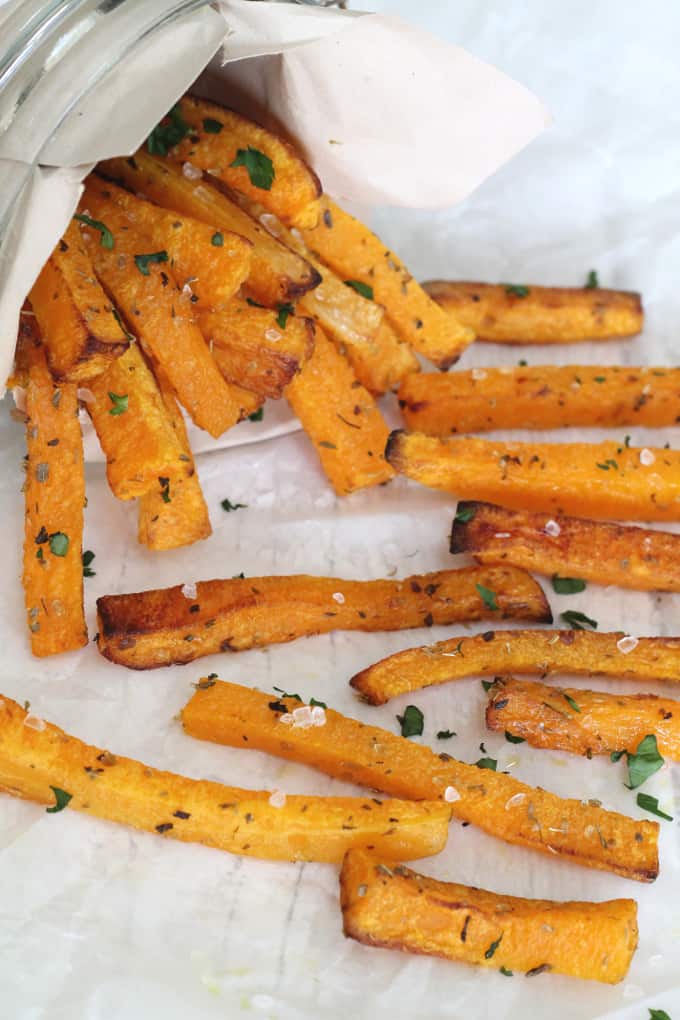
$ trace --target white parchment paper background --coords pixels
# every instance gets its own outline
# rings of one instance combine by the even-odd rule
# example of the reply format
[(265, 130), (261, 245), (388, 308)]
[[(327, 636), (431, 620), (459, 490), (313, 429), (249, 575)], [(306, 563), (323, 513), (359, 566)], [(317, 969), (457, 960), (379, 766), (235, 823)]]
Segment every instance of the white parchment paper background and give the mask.
[[(677, 767), (659, 772), (646, 786), (677, 819), (662, 825), (661, 876), (651, 888), (540, 857), (453, 824), (447, 851), (422, 865), (427, 873), (523, 895), (589, 899), (634, 895), (640, 906), (641, 943), (628, 979), (614, 989), (551, 976), (530, 980), (362, 947), (342, 939), (335, 869), (329, 866), (269, 864), (169, 842), (68, 813), (48, 817), (41, 808), (3, 798), (0, 804), (0, 1015), (25, 1020), (213, 1020), (243, 1016), (294, 1020), (388, 1018), (503, 1020), (507, 1018), (647, 1018), (650, 1007), (680, 1012), (680, 790)], [(646, 297), (647, 329), (637, 341), (570, 349), (566, 358), (675, 364), (680, 304), (680, 210), (677, 196), (680, 149), (676, 44), (680, 12), (673, 3), (656, 0), (639, 5), (601, 0), (406, 3), (390, 0), (379, 9), (408, 17), (509, 72), (542, 96), (557, 124), (452, 213), (382, 212), (375, 225), (417, 274), (578, 285), (596, 267), (603, 285), (640, 288)], [(453, 633), (445, 627), (393, 635), (335, 635), (139, 675), (105, 663), (93, 648), (42, 664), (27, 654), (20, 587), (22, 428), (3, 420), (0, 453), (0, 504), (4, 529), (0, 690), (88, 740), (166, 768), (246, 786), (274, 785), (289, 791), (342, 792), (352, 788), (264, 755), (200, 743), (184, 736), (174, 717), (191, 692), (190, 683), (209, 671), (269, 690), (273, 684), (321, 699), (347, 713), (395, 730), (395, 715), (410, 700), (425, 712), (424, 741), (466, 760), (477, 760), (481, 739), (500, 767), (564, 795), (597, 797), (613, 808), (638, 814), (633, 795), (623, 787), (623, 766), (517, 747), (484, 732), (482, 687), (474, 679), (372, 709), (355, 701), (346, 683), (352, 672), (393, 650)], [(305, 571), (361, 578), (455, 566), (446, 548), (455, 501), (402, 482), (338, 502), (329, 491), (303, 434), (203, 456), (198, 464), (216, 531), (203, 546), (154, 557), (136, 546), (134, 511), (111, 498), (98, 465), (89, 467), (86, 548), (94, 549), (96, 577), (85, 581), (88, 606), (98, 595), (214, 576)], [(576, 607), (599, 619), (601, 629), (622, 628), (637, 634), (678, 633), (680, 598), (589, 588), (582, 596), (550, 597), (555, 612)], [(565, 359), (564, 350), (514, 351), (480, 345), (465, 354), (463, 366)], [(680, 429), (657, 435), (629, 429), (635, 441), (680, 443)], [(225, 515), (218, 504), (226, 497), (249, 508)], [(438, 744), (436, 731), (456, 729), (458, 737)]]

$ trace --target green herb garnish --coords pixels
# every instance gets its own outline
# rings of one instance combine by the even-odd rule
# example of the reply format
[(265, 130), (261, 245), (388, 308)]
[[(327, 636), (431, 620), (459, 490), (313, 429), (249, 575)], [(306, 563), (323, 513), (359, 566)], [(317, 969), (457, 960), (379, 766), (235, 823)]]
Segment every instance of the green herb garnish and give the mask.
[(563, 692), (563, 696), (573, 711), (580, 714), (581, 712), (580, 708), (575, 700), (569, 695), (565, 692)]
[(252, 185), (263, 190), (270, 190), (275, 177), (275, 172), (272, 160), (262, 152), (250, 146), (246, 149), (238, 149), (235, 159), (229, 166), (234, 167), (245, 167)]
[(46, 808), (46, 813), (57, 813), (62, 811), (68, 804), (72, 798), (72, 794), (51, 785), (50, 788), (54, 793), (55, 797), (55, 803), (53, 806)]
[(100, 232), (100, 243), (103, 248), (110, 250), (114, 249), (114, 236), (107, 226), (101, 221), (96, 220), (84, 214), (74, 214), (74, 219)]
[(525, 738), (520, 737), (513, 734), (506, 730), (505, 731), (505, 737), (507, 741), (514, 744), (518, 744), (526, 742)]
[(171, 503), (170, 488), (170, 480), (168, 477), (160, 476), (158, 478), (161, 490), (161, 496), (164, 503)]
[(457, 735), (456, 731), (452, 731), (447, 729), (445, 730), (441, 730), (436, 733), (437, 739), (442, 740), (449, 739)]
[(530, 293), (530, 288), (525, 285), (503, 284), (507, 293), (520, 298), (526, 298)]
[(629, 789), (635, 789), (643, 784), (646, 780), (663, 766), (664, 760), (658, 750), (656, 736), (648, 733), (640, 742), (634, 754), (627, 752), (628, 774), (629, 781), (628, 785)]
[(374, 298), (374, 292), (371, 286), (361, 281), (352, 279), (344, 281), (345, 285), (353, 289), (363, 297), (372, 301)]
[(50, 550), (54, 556), (65, 557), (68, 551), (70, 543), (69, 537), (65, 534), (61, 532), (57, 532), (49, 535), (49, 542)]
[(667, 1012), (663, 1010), (649, 1008), (649, 1020), (671, 1020), (671, 1018)]
[(217, 134), (221, 132), (224, 125), (218, 120), (211, 118), (203, 118), (203, 128), (206, 133)]
[(454, 521), (458, 523), (466, 523), (475, 517), (476, 510), (473, 504), (459, 504), (454, 519)]
[(90, 565), (96, 556), (92, 550), (87, 550), (82, 553), (83, 577), (91, 577), (96, 576), (96, 572), (92, 570)]
[(128, 409), (128, 395), (119, 395), (109, 391), (108, 395), (113, 405), (109, 411), (110, 416), (118, 416), (124, 414)]
[(294, 699), (300, 702), (304, 701), (299, 694), (295, 693), (288, 693), (282, 689), (275, 686), (274, 685), (273, 690), (280, 694), (282, 697), (287, 698)]
[(552, 587), (556, 594), (567, 595), (583, 592), (586, 587), (586, 582), (578, 578), (562, 577), (558, 575), (553, 575), (552, 580)]
[(218, 247), (222, 247), (224, 243), (224, 235), (218, 231), (212, 234), (211, 241), (211, 245)]
[(500, 973), (505, 976), (513, 976), (513, 971), (506, 968), (506, 967), (502, 966), (499, 970)]
[(598, 629), (598, 622), (580, 612), (568, 610), (560, 614), (560, 618), (573, 629), (578, 630), (583, 630), (589, 627), (593, 629)]
[(489, 757), (483, 757), (473, 764), (482, 769), (488, 769), (493, 771), (497, 771), (497, 760), (493, 759)]
[(248, 420), (252, 422), (262, 421), (263, 419), (264, 408), (260, 407), (259, 409), (248, 416)]
[(184, 120), (180, 112), (179, 104), (176, 104), (152, 131), (147, 140), (147, 148), (150, 154), (166, 156), (169, 149), (177, 144), (190, 132), (191, 128)]
[(614, 763), (618, 762), (627, 752), (624, 750), (615, 750), (610, 753), (610, 760)]
[(134, 255), (134, 261), (139, 271), (146, 276), (150, 275), (149, 265), (153, 263), (164, 263), (169, 261), (167, 251), (162, 250), (154, 253)]
[(294, 315), (294, 306), (290, 303), (278, 305), (278, 313), (276, 319), (277, 324), (280, 329), (285, 330), (288, 319), (291, 315)]
[(667, 821), (673, 821), (673, 817), (660, 810), (658, 804), (657, 798), (643, 792), (639, 792), (636, 799), (638, 806), (643, 809)]
[(226, 512), (230, 512), (235, 511), (241, 508), (247, 508), (248, 504), (234, 503), (232, 504), (229, 499), (225, 499), (221, 501), (221, 505), (222, 509)]
[(496, 593), (481, 584), (477, 583), (475, 586), (477, 591), (487, 608), (493, 611), (498, 611), (499, 607), (496, 600)]
[(503, 933), (502, 932), (498, 939), (492, 942), (488, 949), (484, 953), (485, 959), (490, 959), (493, 957), (501, 942), (503, 937)]
[(422, 735), (424, 726), (424, 717), (422, 711), (417, 707), (413, 705), (408, 705), (405, 710), (403, 716), (396, 715), (401, 727), (401, 735), (406, 738), (418, 735)]
[(598, 274), (596, 270), (590, 270), (587, 276), (587, 279), (585, 285), (585, 289), (596, 289), (599, 287), (599, 283)]

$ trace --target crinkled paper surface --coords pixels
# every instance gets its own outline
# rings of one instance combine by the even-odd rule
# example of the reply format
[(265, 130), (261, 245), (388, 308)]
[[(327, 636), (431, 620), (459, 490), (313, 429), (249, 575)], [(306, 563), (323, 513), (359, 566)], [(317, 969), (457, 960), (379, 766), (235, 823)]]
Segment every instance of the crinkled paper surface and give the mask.
[[(365, 947), (342, 938), (335, 867), (261, 862), (171, 842), (66, 812), (51, 817), (35, 805), (0, 799), (0, 1013), (17, 1020), (212, 1020), (247, 1017), (283, 1020), (411, 1020), (538, 1020), (550, 1015), (565, 1020), (646, 1020), (652, 1007), (680, 1017), (680, 769), (659, 771), (645, 786), (677, 820), (661, 824), (661, 878), (648, 887), (512, 848), (454, 822), (446, 852), (421, 864), (426, 873), (526, 896), (594, 899), (633, 895), (639, 902), (641, 941), (628, 978), (614, 988), (547, 975), (531, 980)], [(523, 351), (480, 345), (466, 353), (462, 367), (527, 360), (674, 364), (677, 360), (680, 245), (677, 35), (680, 15), (660, 0), (637, 7), (596, 0), (566, 4), (443, 2), (420, 5), (385, 0), (384, 9), (413, 19), (512, 74), (539, 94), (555, 114), (555, 126), (451, 213), (385, 212), (374, 216), (377, 227), (420, 277), (448, 276), (530, 283), (580, 284), (594, 267), (604, 285), (642, 289), (648, 313), (645, 333), (637, 341)], [(3, 415), (0, 490), (5, 539), (0, 690), (87, 740), (165, 768), (245, 786), (276, 786), (290, 792), (340, 793), (353, 789), (307, 769), (251, 752), (217, 747), (184, 736), (175, 718), (199, 676), (213, 671), (230, 680), (270, 690), (274, 684), (393, 730), (406, 702), (417, 703), (425, 715), (424, 742), (468, 761), (480, 757), (479, 744), (517, 777), (568, 796), (593, 797), (616, 809), (640, 815), (619, 765), (512, 745), (484, 730), (482, 686), (473, 679), (372, 708), (358, 703), (346, 684), (351, 673), (396, 649), (449, 636), (459, 628), (370, 635), (338, 634), (147, 673), (132, 673), (101, 660), (93, 645), (79, 653), (41, 662), (27, 654), (20, 585), (22, 429)], [(84, 582), (92, 634), (95, 596), (216, 576), (302, 572), (369, 578), (454, 566), (446, 541), (456, 501), (402, 481), (337, 502), (323, 479), (303, 433), (202, 456), (198, 462), (216, 533), (206, 544), (157, 556), (136, 547), (134, 510), (110, 497), (99, 465), (89, 466), (86, 548), (94, 550), (96, 576)], [(680, 598), (589, 587), (581, 596), (550, 596), (554, 612), (577, 608), (598, 619), (601, 630), (620, 628), (637, 635), (677, 633)], [(680, 443), (680, 429), (659, 433), (629, 428), (634, 443)], [(218, 504), (226, 497), (249, 507), (226, 515)], [(458, 737), (438, 743), (437, 730), (456, 729)], [(594, 685), (629, 691), (631, 685), (594, 681)]]

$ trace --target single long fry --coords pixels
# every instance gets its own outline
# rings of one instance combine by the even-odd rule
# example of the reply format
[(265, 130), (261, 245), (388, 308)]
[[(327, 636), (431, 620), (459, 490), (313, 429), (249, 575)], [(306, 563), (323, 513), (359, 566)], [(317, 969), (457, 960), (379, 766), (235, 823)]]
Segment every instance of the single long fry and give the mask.
[(26, 381), (26, 430), (28, 451), (24, 489), (25, 503), (25, 532), (23, 562), (23, 586), (32, 654), (42, 657), (83, 647), (88, 641), (83, 605), (82, 539), (85, 492), (82, 439), (78, 416), (77, 387), (75, 383), (55, 384), (50, 374), (34, 315), (21, 313), (18, 355)]
[(88, 207), (94, 216), (106, 224), (114, 236), (114, 249), (104, 249), (90, 233), (87, 244), (99, 277), (147, 352), (161, 365), (178, 397), (196, 425), (217, 437), (240, 420), (243, 415), (242, 391), (237, 387), (231, 387), (223, 378), (196, 323), (189, 295), (180, 291), (172, 274), (167, 251), (155, 251), (151, 239), (131, 224), (124, 211), (111, 200), (90, 188), (87, 197)]
[(433, 645), (408, 649), (385, 658), (352, 677), (350, 683), (369, 703), (377, 705), (403, 693), (472, 676), (488, 676), (516, 673), (540, 675), (559, 673), (640, 680), (680, 682), (680, 637), (639, 638), (631, 649), (631, 639), (620, 633), (596, 633), (584, 630), (522, 630), (490, 631), (472, 636), (459, 635)]
[(98, 165), (98, 171), (166, 208), (209, 224), (217, 230), (226, 230), (240, 234), (253, 244), (248, 285), (253, 296), (260, 302), (273, 307), (296, 299), (320, 283), (320, 276), (316, 270), (296, 254), (280, 243), (236, 204), (207, 182), (186, 178), (180, 168), (171, 162), (139, 150), (134, 157), (108, 160)]
[(157, 487), (159, 476), (175, 480), (188, 474), (191, 468), (190, 458), (176, 434), (154, 376), (143, 357), (137, 345), (133, 344), (105, 373), (89, 384), (91, 396), (85, 403), (106, 459), (107, 480), (112, 491), (117, 498), (126, 500), (136, 498)]
[(235, 297), (222, 310), (201, 312), (197, 321), (211, 348), (213, 355), (225, 379), (261, 397), (280, 398), (284, 390), (312, 354), (314, 347), (314, 327), (310, 319), (286, 312), (278, 314), (271, 309), (255, 307), (240, 297)]
[(216, 231), (214, 227), (202, 221), (162, 209), (150, 202), (139, 198), (112, 182), (90, 175), (87, 179), (83, 203), (87, 204), (89, 194), (95, 193), (113, 201), (124, 211), (132, 224), (152, 241), (154, 249), (167, 251), (174, 275), (180, 287), (189, 287), (197, 307), (220, 307), (229, 301), (245, 281), (250, 271), (252, 243), (232, 231)]
[(373, 394), (379, 396), (396, 388), (402, 380), (414, 373), (420, 372), (420, 365), (410, 346), (404, 341), (400, 340), (392, 325), (384, 318), (372, 340), (365, 344), (343, 344), (342, 348), (357, 378)]
[[(57, 381), (80, 381), (92, 379), (107, 369), (128, 348), (128, 339), (114, 315), (114, 311), (95, 275), (91, 259), (81, 237), (77, 223), (72, 221), (33, 285), (29, 297), (43, 337), (51, 374)], [(102, 239), (97, 232), (97, 244)]]
[[(379, 631), (449, 623), (464, 620), (515, 618), (550, 622), (552, 616), (541, 588), (527, 573), (506, 568), (490, 569), (470, 568), (412, 576), (403, 580), (354, 581), (305, 575), (204, 581), (197, 584), (196, 600), (186, 599), (180, 586), (129, 594), (104, 596), (98, 600), (99, 651), (111, 660), (138, 670), (188, 661), (220, 651), (238, 651), (336, 630)], [(492, 609), (479, 590), (485, 587), (494, 593), (496, 609)]]
[(470, 501), (459, 503), (451, 534), (451, 553), (471, 553), (479, 563), (507, 563), (543, 574), (582, 578), (603, 585), (612, 585), (639, 590), (680, 591), (680, 535), (643, 528), (557, 515), (539, 514), (508, 510), (491, 504)]
[(595, 519), (669, 521), (680, 521), (680, 451), (626, 447), (615, 442), (548, 444), (492, 441), (472, 438), (442, 439), (397, 430), (391, 434), (386, 449), (386, 458), (396, 471), (429, 487), (456, 494), (459, 498), (486, 501), (514, 509), (563, 514), (577, 514)]
[(658, 871), (657, 848), (658, 825), (653, 822), (639, 822), (579, 800), (566, 800), (544, 790), (533, 788), (508, 775), (460, 762), (446, 754), (438, 755), (425, 746), (326, 709), (315, 725), (313, 711), (289, 695), (279, 697), (212, 679), (202, 680), (182, 713), (182, 724), (190, 736), (232, 746), (245, 746), (317, 768), (331, 776), (400, 797), (431, 801), (440, 797), (451, 804), (454, 817), (473, 824), (501, 840), (553, 855), (557, 854), (581, 864), (645, 881), (654, 879)]
[[(228, 186), (255, 200), (284, 221), (300, 225), (314, 226), (319, 216), (318, 198), (321, 194), (321, 184), (316, 174), (287, 141), (260, 125), (216, 104), (191, 96), (184, 96), (178, 104), (181, 117), (191, 128), (190, 134), (168, 151), (169, 157), (179, 163), (187, 162), (209, 173)], [(238, 159), (239, 153), (247, 154), (251, 150), (271, 161), (272, 178), (269, 187), (255, 183), (248, 169)]]
[(386, 248), (382, 241), (365, 226), (325, 196), (321, 199), (322, 214), (315, 228), (302, 231), (305, 241), (313, 253), (345, 280), (352, 280), (369, 288), (375, 300), (385, 307), (387, 317), (401, 338), (443, 370), (449, 368), (475, 338), (473, 330), (460, 324), (437, 305), (418, 284), (395, 254)]
[(199, 843), (238, 854), (275, 860), (309, 860), (339, 863), (347, 849), (368, 844), (401, 860), (437, 853), (446, 842), (450, 811), (447, 804), (379, 801), (370, 798), (289, 796), (281, 807), (271, 803), (269, 791), (246, 790), (162, 771), (85, 743), (50, 723), (38, 726), (18, 704), (4, 697), (0, 705), (0, 790), (18, 797), (53, 805), (68, 794), (68, 808), (182, 841)]
[(504, 678), (492, 686), (486, 712), (486, 722), (489, 729), (508, 732), (522, 738), (533, 746), (565, 751), (589, 757), (625, 750), (633, 754), (646, 735), (655, 734), (660, 754), (680, 761), (680, 702), (647, 694), (620, 695), (588, 690), (563, 688), (511, 678)]
[(658, 427), (675, 424), (680, 418), (680, 369), (632, 368), (625, 366), (548, 366), (476, 369), (442, 375), (435, 373), (409, 377), (400, 385), (399, 400), (406, 424), (410, 430), (436, 436), (499, 429), (549, 429), (570, 426), (601, 426), (610, 428), (632, 425)]
[(395, 474), (385, 459), (384, 450), (389, 430), (374, 399), (355, 377), (348, 362), (317, 326), (314, 352), (301, 371), (286, 389), (285, 396), (313, 444), (324, 471), (338, 496), (346, 495), (360, 488), (381, 484), (390, 480)]
[(345, 857), (340, 876), (344, 934), (364, 944), (441, 957), (506, 972), (522, 971), (527, 977), (549, 972), (614, 984), (625, 978), (638, 943), (637, 904), (631, 899), (591, 902), (535, 900), (504, 895), (429, 878), (365, 850), (351, 850)]
[(633, 336), (643, 329), (643, 312), (640, 294), (633, 292), (608, 290), (597, 288), (518, 287), (469, 282), (431, 281), (423, 285), (428, 294), (459, 322), (475, 331), (479, 340), (510, 344), (563, 343)]
[(177, 441), (182, 449), (182, 459), (188, 470), (186, 474), (176, 479), (161, 474), (157, 477), (155, 486), (140, 498), (138, 508), (138, 541), (153, 550), (166, 550), (181, 547), (209, 537), (212, 532), (211, 523), (190, 447), (183, 416), (166, 377), (157, 367), (157, 377), (160, 394)]

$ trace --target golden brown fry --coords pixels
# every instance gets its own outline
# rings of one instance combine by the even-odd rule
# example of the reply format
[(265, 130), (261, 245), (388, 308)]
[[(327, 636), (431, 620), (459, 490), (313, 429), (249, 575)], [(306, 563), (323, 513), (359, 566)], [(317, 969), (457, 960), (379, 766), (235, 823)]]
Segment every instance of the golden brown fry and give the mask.
[(75, 383), (55, 384), (50, 374), (34, 315), (21, 313), (18, 355), (26, 382), (26, 427), (28, 454), (26, 462), (25, 499), (25, 531), (23, 565), (23, 586), (32, 654), (42, 657), (79, 648), (87, 644), (88, 638), (83, 606), (82, 536), (85, 492), (82, 440)]
[[(633, 336), (643, 329), (643, 312), (640, 294), (634, 292), (607, 290), (598, 288), (514, 287), (510, 285), (467, 282), (431, 281), (423, 285), (428, 294), (460, 323), (475, 331), (479, 340), (510, 344), (563, 343)], [(525, 289), (529, 292), (524, 295), (516, 293)]]
[(314, 446), (324, 471), (338, 496), (343, 496), (361, 488), (377, 485), (389, 481), (395, 473), (385, 460), (384, 451), (389, 431), (375, 400), (356, 378), (346, 359), (317, 326), (314, 352), (301, 371), (286, 389), (285, 396)]
[(632, 425), (658, 427), (675, 424), (680, 418), (680, 369), (634, 368), (626, 366), (548, 366), (476, 369), (444, 375), (434, 373), (410, 377), (402, 383), (399, 393), (400, 406), (408, 429), (434, 436), (499, 429), (549, 429), (570, 426), (599, 426), (611, 428)]
[[(92, 379), (107, 369), (128, 347), (128, 339), (115, 317), (113, 308), (95, 276), (91, 259), (83, 242), (77, 222), (72, 221), (41, 272), (28, 295), (44, 340), (50, 373), (58, 381), (82, 381)], [(101, 235), (95, 231), (97, 244), (101, 243)]]
[(150, 202), (137, 197), (112, 182), (90, 174), (86, 181), (85, 204), (89, 193), (95, 193), (113, 201), (123, 210), (133, 225), (150, 239), (155, 250), (167, 250), (173, 273), (180, 287), (190, 287), (193, 302), (200, 308), (220, 307), (231, 299), (248, 277), (250, 271), (252, 243), (232, 231), (219, 231), (205, 222), (162, 209)]
[[(620, 695), (588, 690), (563, 688), (511, 678), (502, 678), (492, 686), (486, 712), (486, 722), (489, 729), (508, 732), (527, 741), (532, 746), (565, 751), (589, 757), (625, 750), (634, 753), (645, 736), (654, 734), (661, 755), (680, 761), (680, 702), (647, 694)], [(573, 708), (573, 704), (578, 705), (578, 713)]]
[(559, 673), (629, 679), (680, 682), (680, 637), (639, 638), (633, 648), (622, 633), (595, 633), (584, 630), (519, 630), (491, 631), (469, 637), (459, 635), (433, 645), (408, 649), (388, 657), (356, 674), (350, 682), (366, 701), (377, 705), (403, 693), (472, 676), (489, 676), (515, 673), (541, 675)]
[(269, 791), (246, 790), (165, 772), (85, 743), (48, 722), (41, 728), (25, 724), (27, 712), (7, 697), (0, 702), (0, 791), (51, 806), (68, 796), (68, 808), (182, 841), (195, 842), (234, 853), (274, 860), (307, 860), (339, 862), (348, 848), (375, 844), (376, 850), (401, 860), (440, 852), (446, 842), (450, 812), (447, 804), (378, 801), (369, 798), (288, 796), (282, 807), (271, 803)]
[(227, 380), (263, 398), (280, 399), (284, 390), (310, 357), (314, 348), (314, 326), (310, 319), (290, 313), (288, 309), (278, 313), (270, 309), (257, 307), (236, 296), (223, 310), (200, 312), (197, 321), (211, 348), (212, 353), (222, 373)]
[[(336, 630), (381, 631), (452, 623), (463, 620), (515, 618), (549, 622), (552, 618), (542, 589), (527, 573), (506, 568), (491, 569), (469, 568), (413, 576), (402, 580), (351, 581), (305, 575), (204, 581), (197, 584), (196, 601), (185, 599), (180, 586), (129, 594), (104, 596), (98, 600), (99, 650), (104, 656), (127, 667), (140, 669), (185, 662), (220, 651), (238, 651)], [(495, 592), (497, 609), (492, 610), (479, 592), (482, 586)]]
[(491, 504), (469, 501), (459, 503), (451, 534), (451, 553), (470, 553), (481, 563), (507, 563), (543, 574), (582, 578), (603, 585), (612, 585), (639, 590), (680, 591), (680, 535), (659, 531), (571, 517), (508, 510)]
[(560, 902), (512, 897), (430, 878), (392, 861), (384, 862), (380, 856), (365, 850), (348, 851), (340, 875), (344, 934), (364, 944), (441, 957), (494, 969), (523, 972), (527, 977), (549, 972), (614, 984), (625, 978), (638, 942), (637, 905), (633, 899), (621, 899), (602, 902)]
[(153, 550), (166, 550), (181, 547), (209, 537), (212, 532), (208, 511), (189, 444), (183, 416), (166, 377), (157, 367), (157, 378), (160, 394), (177, 440), (182, 450), (182, 458), (188, 469), (188, 473), (176, 479), (165, 476), (159, 476), (154, 487), (140, 498), (138, 509), (138, 541)]
[[(178, 105), (181, 116), (191, 128), (190, 134), (167, 152), (170, 158), (181, 164), (188, 162), (215, 177), (229, 187), (262, 204), (268, 211), (293, 224), (313, 226), (319, 217), (318, 199), (321, 194), (321, 185), (317, 176), (292, 145), (282, 138), (258, 124), (224, 107), (192, 96), (183, 96)], [(233, 164), (253, 149), (271, 161), (272, 179), (268, 188), (254, 183), (246, 167)]]
[(680, 451), (626, 447), (610, 441), (597, 444), (506, 442), (469, 438), (442, 439), (397, 430), (390, 435), (385, 456), (397, 472), (432, 488), (456, 494), (459, 498), (486, 501), (514, 509), (562, 514), (578, 514), (596, 519), (664, 521), (680, 521)]
[(209, 224), (217, 230), (231, 231), (241, 235), (252, 243), (251, 266), (247, 287), (257, 301), (273, 307), (296, 299), (320, 283), (318, 271), (275, 239), (232, 200), (205, 181), (188, 179), (177, 166), (170, 161), (139, 150), (134, 157), (108, 160), (98, 165), (98, 171), (166, 208)]
[(326, 196), (321, 199), (322, 214), (315, 228), (303, 231), (305, 242), (320, 261), (329, 265), (343, 280), (357, 282), (370, 290), (373, 298), (385, 307), (387, 318), (401, 338), (443, 370), (449, 368), (475, 338), (473, 330), (456, 322), (453, 316), (447, 315), (425, 292), (394, 253), (386, 249), (382, 241), (363, 224), (345, 212)]
[(420, 372), (420, 365), (409, 345), (400, 339), (388, 320), (384, 317), (374, 338), (366, 344), (345, 344), (342, 348), (358, 380), (373, 394), (378, 396), (390, 391), (411, 374)]
[(656, 823), (641, 823), (583, 801), (562, 799), (553, 794), (522, 783), (508, 775), (457, 761), (447, 754), (437, 755), (429, 748), (376, 727), (369, 726), (329, 709), (321, 713), (324, 721), (306, 719), (297, 724), (300, 713), (308, 715), (312, 712), (293, 697), (269, 695), (212, 678), (202, 680), (182, 713), (182, 725), (191, 736), (232, 746), (248, 747), (311, 766), (342, 780), (377, 789), (398, 797), (429, 800), (449, 797), (454, 817), (473, 824), (501, 840), (553, 855), (558, 854), (578, 863), (644, 881), (653, 880), (658, 871)]

